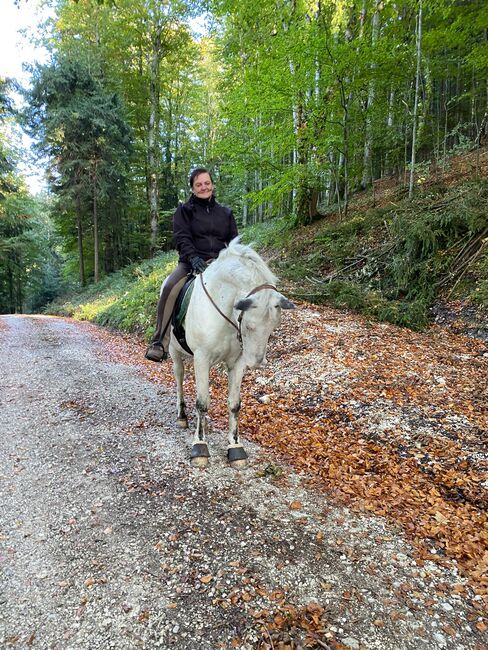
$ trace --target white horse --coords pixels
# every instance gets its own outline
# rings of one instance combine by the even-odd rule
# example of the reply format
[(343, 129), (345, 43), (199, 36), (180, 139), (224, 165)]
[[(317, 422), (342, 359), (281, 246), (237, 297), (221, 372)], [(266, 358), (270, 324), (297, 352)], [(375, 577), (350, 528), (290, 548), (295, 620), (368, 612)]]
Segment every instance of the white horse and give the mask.
[[(242, 469), (246, 464), (247, 455), (239, 439), (238, 422), (241, 381), (247, 368), (255, 368), (263, 363), (270, 334), (280, 323), (282, 309), (293, 309), (294, 305), (275, 288), (276, 278), (256, 252), (248, 246), (240, 244), (237, 237), (201, 275), (196, 278), (185, 320), (186, 342), (192, 351), (197, 391), (196, 401), (197, 421), (191, 454), (192, 465), (203, 467), (207, 466), (209, 454), (206, 436), (208, 431), (209, 373), (211, 367), (221, 362), (226, 364), (228, 371), (228, 409), (229, 417), (228, 460), (231, 466)], [(172, 332), (169, 351), (174, 363), (174, 374), (177, 386), (177, 423), (182, 429), (188, 426), (183, 393), (184, 359), (190, 356), (180, 345)]]

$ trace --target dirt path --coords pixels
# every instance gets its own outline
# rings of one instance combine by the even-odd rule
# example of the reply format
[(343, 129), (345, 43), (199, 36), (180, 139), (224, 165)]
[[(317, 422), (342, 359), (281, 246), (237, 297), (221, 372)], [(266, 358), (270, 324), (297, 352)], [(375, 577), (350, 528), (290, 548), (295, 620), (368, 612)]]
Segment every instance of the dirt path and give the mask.
[(128, 365), (111, 361), (110, 347), (90, 335), (90, 329), (59, 318), (2, 316), (0, 328), (0, 646), (18, 648), (95, 649), (173, 648), (177, 650), (339, 648), (393, 650), (482, 649), (486, 640), (476, 596), (468, 601), (466, 583), (453, 564), (445, 566), (419, 559), (398, 528), (378, 517), (358, 515), (306, 488), (304, 478), (278, 462), (273, 453), (249, 442), (250, 468), (237, 474), (225, 465), (225, 435), (212, 433), (210, 469), (203, 471), (190, 469), (188, 458), (190, 438), (174, 428), (173, 394)]

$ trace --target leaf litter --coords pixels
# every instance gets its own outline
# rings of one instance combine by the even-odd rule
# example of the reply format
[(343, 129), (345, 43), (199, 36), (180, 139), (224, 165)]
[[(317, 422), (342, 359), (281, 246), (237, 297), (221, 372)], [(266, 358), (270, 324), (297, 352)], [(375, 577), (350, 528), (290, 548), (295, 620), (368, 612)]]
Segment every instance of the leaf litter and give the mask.
[[(255, 474), (286, 491), (288, 474), (281, 469), (287, 464), (300, 472), (306, 485), (325, 497), (323, 501), (382, 518), (399, 529), (415, 550), (415, 564), (428, 574), (436, 564), (460, 576), (453, 593), (473, 607), (471, 619), (479, 633), (487, 630), (488, 566), (487, 492), (488, 480), (486, 385), (488, 350), (481, 341), (449, 333), (435, 325), (422, 334), (324, 307), (303, 304), (284, 319), (281, 328), (271, 337), (267, 365), (246, 375), (242, 389), (241, 434), (274, 454), (274, 461), (258, 468)], [(329, 629), (329, 638), (322, 635), (327, 610), (307, 610), (308, 605), (290, 604), (285, 594), (272, 608), (252, 610), (261, 633), (255, 648), (355, 648), (355, 641), (344, 646)], [(173, 387), (171, 364), (157, 366), (141, 360), (145, 344), (127, 335), (112, 334), (87, 325), (112, 351), (114, 360), (140, 364), (154, 382)], [(222, 367), (211, 373), (211, 415), (215, 428), (225, 430), (227, 414), (225, 398), (226, 376)], [(414, 584), (401, 584), (396, 595), (413, 607), (433, 607), (428, 598), (423, 602)], [(292, 498), (288, 505), (293, 517), (301, 517), (301, 501)], [(195, 393), (191, 372), (185, 381), (189, 404)], [(442, 632), (448, 640), (453, 634), (453, 627), (446, 623)], [(389, 618), (401, 620), (404, 615), (391, 607)], [(386, 624), (381, 615), (372, 622), (380, 630)], [(439, 598), (447, 587), (441, 582), (435, 586)], [(344, 603), (356, 597), (351, 591), (343, 593)], [(379, 574), (381, 567), (369, 566), (371, 576)], [(301, 643), (294, 641), (294, 631), (301, 629)], [(203, 575), (204, 579), (213, 584), (214, 575)], [(338, 538), (334, 541), (340, 548), (344, 541)], [(476, 644), (478, 650), (487, 646)]]

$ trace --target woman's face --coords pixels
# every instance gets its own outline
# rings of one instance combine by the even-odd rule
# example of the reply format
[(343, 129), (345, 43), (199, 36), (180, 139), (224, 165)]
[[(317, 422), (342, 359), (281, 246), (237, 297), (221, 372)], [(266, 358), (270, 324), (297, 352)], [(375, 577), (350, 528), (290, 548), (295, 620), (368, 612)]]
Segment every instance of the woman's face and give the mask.
[(193, 182), (192, 191), (195, 196), (202, 199), (209, 199), (212, 195), (214, 188), (212, 181), (208, 173), (202, 173), (194, 178)]

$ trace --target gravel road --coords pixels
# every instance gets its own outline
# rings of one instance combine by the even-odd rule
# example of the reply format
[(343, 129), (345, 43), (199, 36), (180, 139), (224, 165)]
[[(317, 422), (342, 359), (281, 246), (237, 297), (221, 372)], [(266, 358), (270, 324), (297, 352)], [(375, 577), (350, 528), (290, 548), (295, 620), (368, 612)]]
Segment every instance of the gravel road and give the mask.
[(329, 648), (359, 650), (480, 649), (485, 647), (483, 633), (476, 628), (476, 612), (460, 593), (464, 582), (452, 565), (444, 568), (429, 562), (420, 567), (400, 531), (377, 518), (354, 514), (307, 489), (304, 480), (254, 444), (246, 443), (251, 459), (249, 469), (238, 473), (225, 465), (225, 434), (211, 433), (211, 466), (206, 470), (191, 469), (188, 460), (191, 436), (175, 428), (174, 397), (131, 366), (112, 362), (103, 345), (73, 321), (40, 316), (2, 316), (0, 328), (0, 646), (18, 648), (95, 649), (173, 648), (181, 650)]

